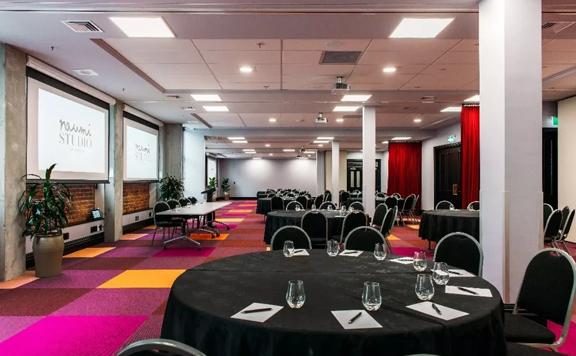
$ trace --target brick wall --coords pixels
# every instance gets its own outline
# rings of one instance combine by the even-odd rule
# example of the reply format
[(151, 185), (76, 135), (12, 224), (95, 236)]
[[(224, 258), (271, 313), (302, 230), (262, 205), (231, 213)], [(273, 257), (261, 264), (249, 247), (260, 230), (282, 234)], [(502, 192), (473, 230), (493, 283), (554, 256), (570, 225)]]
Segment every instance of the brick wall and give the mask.
[(124, 215), (149, 209), (150, 207), (149, 198), (150, 200), (150, 194), (149, 187), (150, 183), (124, 183), (123, 188), (123, 213)]
[(96, 184), (70, 184), (67, 185), (72, 197), (71, 207), (68, 214), (69, 225), (75, 225), (87, 222), (91, 220), (91, 210), (95, 208), (95, 196)]

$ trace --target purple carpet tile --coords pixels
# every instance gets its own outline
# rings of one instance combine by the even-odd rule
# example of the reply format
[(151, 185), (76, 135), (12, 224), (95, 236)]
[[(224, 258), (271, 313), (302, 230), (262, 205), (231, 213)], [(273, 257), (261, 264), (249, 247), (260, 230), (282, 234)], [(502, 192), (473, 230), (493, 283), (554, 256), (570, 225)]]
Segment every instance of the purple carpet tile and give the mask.
[(191, 246), (187, 247), (169, 247), (160, 251), (153, 256), (158, 257), (206, 257), (211, 255), (214, 251), (216, 247), (203, 247), (199, 249)]
[(123, 270), (73, 270), (64, 270), (61, 275), (53, 277), (38, 279), (23, 286), (23, 288), (95, 288), (101, 284), (123, 272)]

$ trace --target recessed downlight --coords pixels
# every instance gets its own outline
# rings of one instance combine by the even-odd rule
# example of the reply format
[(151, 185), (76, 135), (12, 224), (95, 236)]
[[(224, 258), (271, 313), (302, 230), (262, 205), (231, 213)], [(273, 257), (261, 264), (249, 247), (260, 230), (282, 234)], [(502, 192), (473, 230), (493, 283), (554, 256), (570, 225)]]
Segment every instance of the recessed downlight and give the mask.
[(420, 118), (417, 118), (413, 119), (413, 122), (416, 123), (421, 123), (422, 121), (422, 119)]
[(247, 74), (252, 73), (254, 71), (254, 67), (249, 65), (243, 65), (239, 67), (239, 71), (242, 73)]
[(385, 66), (385, 68), (384, 66), (382, 70), (384, 74), (385, 73), (390, 74), (392, 73), (395, 73), (397, 70), (398, 69), (394, 66)]
[(276, 123), (277, 121), (278, 120), (274, 117), (271, 117), (267, 120), (271, 123)]
[(449, 106), (451, 107), (447, 107), (441, 110), (441, 112), (461, 112), (461, 106)]
[(265, 147), (271, 147), (271, 145), (269, 144), (265, 144)]
[(335, 121), (338, 123), (343, 123), (344, 122), (344, 118), (337, 118)]
[(389, 144), (389, 141), (387, 140), (380, 142), (383, 144)]
[(283, 149), (283, 152), (295, 152), (295, 149), (289, 148), (287, 149)]

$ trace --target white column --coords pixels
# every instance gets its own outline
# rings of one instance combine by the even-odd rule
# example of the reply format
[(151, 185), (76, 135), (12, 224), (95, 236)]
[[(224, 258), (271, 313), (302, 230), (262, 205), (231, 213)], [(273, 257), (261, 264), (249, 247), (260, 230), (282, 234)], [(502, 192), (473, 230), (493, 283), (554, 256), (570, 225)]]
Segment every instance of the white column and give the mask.
[(200, 201), (204, 200), (206, 196), (200, 193), (206, 189), (206, 175), (205, 162), (206, 158), (205, 149), (205, 141), (204, 134), (187, 129), (183, 133), (183, 148), (180, 154), (179, 161), (183, 169), (183, 176), (185, 196), (193, 196)]
[(104, 185), (104, 204), (105, 208), (104, 213), (104, 237), (106, 242), (114, 242), (120, 240), (123, 234), (123, 226), (122, 222), (123, 210), (123, 191), (124, 169), (124, 149), (123, 116), (125, 104), (121, 102), (117, 102), (112, 108), (109, 120), (109, 176), (110, 182)]
[(531, 258), (542, 246), (542, 237), (541, 132), (542, 95), (541, 82), (541, 0), (481, 0), (479, 6), (480, 75), (481, 116), (480, 121), (481, 192), (480, 239), (484, 252), (484, 277), (498, 288), (506, 301), (511, 301), (516, 298), (526, 266)]
[(317, 188), (316, 195), (319, 195), (324, 193), (325, 189), (325, 151), (317, 151), (316, 156), (317, 181)]
[(376, 107), (363, 107), (362, 120), (362, 157), (363, 166), (362, 171), (363, 175), (362, 180), (362, 189), (363, 203), (366, 213), (373, 217), (375, 206), (375, 191), (376, 169), (375, 165), (376, 155)]
[(339, 165), (340, 159), (340, 146), (338, 142), (332, 141), (332, 152), (331, 156), (332, 162), (332, 191), (331, 189), (332, 196), (332, 200), (336, 202), (338, 201), (338, 196), (340, 188), (340, 181), (339, 183), (340, 172), (339, 174), (340, 169)]

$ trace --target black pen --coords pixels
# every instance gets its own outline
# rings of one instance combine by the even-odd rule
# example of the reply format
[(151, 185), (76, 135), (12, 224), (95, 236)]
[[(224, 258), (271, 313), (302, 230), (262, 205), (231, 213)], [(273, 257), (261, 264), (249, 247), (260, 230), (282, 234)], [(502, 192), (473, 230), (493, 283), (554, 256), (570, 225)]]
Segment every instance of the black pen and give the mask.
[(436, 304), (432, 303), (432, 308), (436, 311), (438, 315), (442, 315), (442, 313), (438, 307), (437, 308)]
[(340, 254), (353, 254), (357, 252), (358, 251), (345, 251)]
[(359, 318), (362, 314), (362, 312), (360, 312), (357, 314), (352, 318), (348, 321), (348, 324), (351, 324)]
[(454, 271), (450, 270), (449, 273), (456, 275), (463, 275), (461, 273)]
[(270, 311), (273, 309), (271, 308), (260, 308), (258, 309), (246, 310), (241, 313), (253, 313), (266, 311)]
[(457, 287), (459, 290), (464, 291), (471, 294), (475, 295), (479, 294), (474, 291), (463, 287)]
[(292, 251), (295, 253), (299, 253), (305, 251), (301, 249), (296, 250)]

